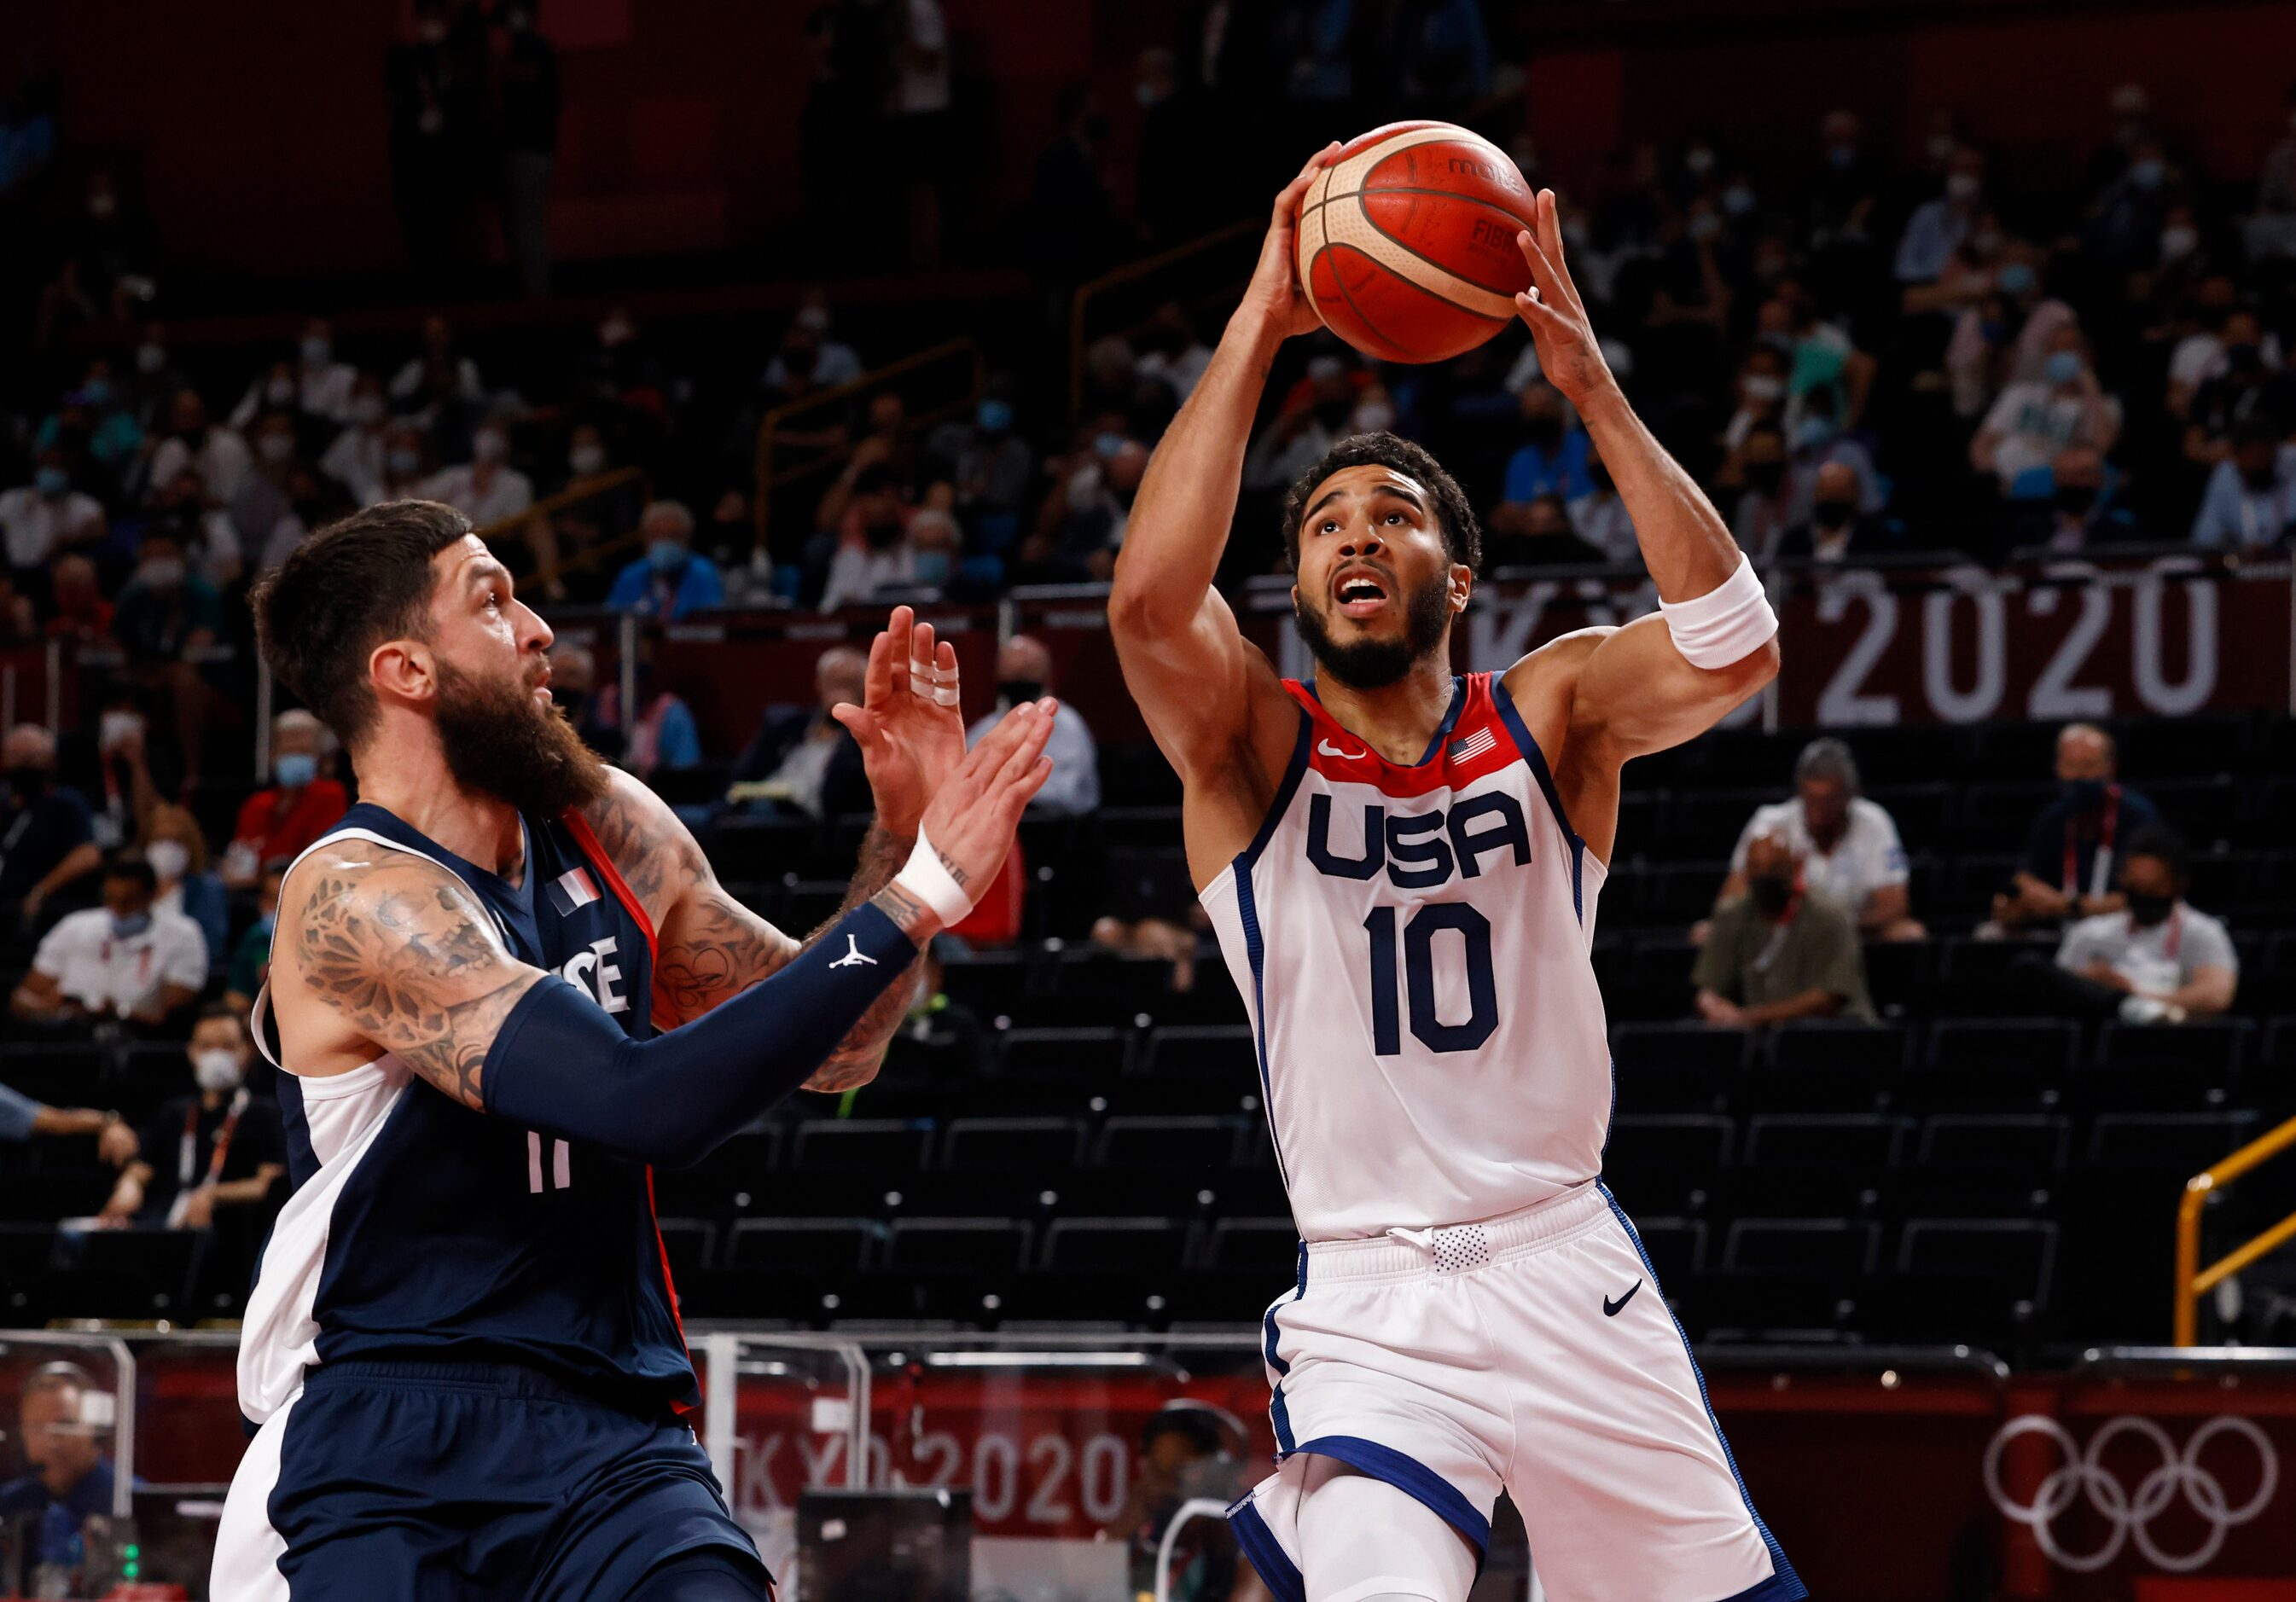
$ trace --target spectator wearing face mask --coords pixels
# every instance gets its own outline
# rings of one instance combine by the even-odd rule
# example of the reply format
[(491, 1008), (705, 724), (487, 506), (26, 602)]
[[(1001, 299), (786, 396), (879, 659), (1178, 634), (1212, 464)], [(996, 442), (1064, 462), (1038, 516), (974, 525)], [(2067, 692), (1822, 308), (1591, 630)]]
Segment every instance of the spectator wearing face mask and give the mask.
[(94, 870), (102, 863), (102, 850), (94, 842), (92, 810), (79, 790), (57, 781), (54, 739), (40, 726), (25, 723), (9, 731), (0, 747), (5, 774), (4, 799), (0, 799), (0, 908), (18, 908), (27, 924), (37, 919), (45, 901), (57, 890)]
[(1773, 554), (1780, 560), (1839, 564), (1849, 558), (1853, 546), (1867, 556), (1887, 541), (1886, 532), (1880, 519), (1862, 513), (1859, 505), (1860, 483), (1855, 469), (1844, 462), (1823, 462), (1815, 474), (1808, 518), (1783, 531)]
[(35, 451), (63, 444), (70, 455), (86, 462), (91, 472), (109, 486), (117, 487), (126, 467), (140, 450), (144, 434), (121, 387), (113, 381), (110, 362), (100, 359), (90, 364), (79, 386), (63, 395), (61, 406), (41, 421), (31, 439)]
[(71, 547), (100, 544), (109, 530), (102, 503), (74, 488), (68, 457), (60, 447), (51, 446), (35, 454), (32, 483), (0, 492), (0, 542), (4, 542), (10, 571), (20, 584), (37, 584), (47, 562)]
[(2235, 432), (2251, 420), (2284, 428), (2290, 420), (2275, 417), (2267, 398), (2271, 376), (2255, 314), (2243, 309), (2226, 317), (2220, 368), (2197, 384), (2185, 413), (2185, 456), (2193, 462), (2212, 467), (2230, 454)]
[(855, 475), (832, 525), (834, 545), (827, 562), (819, 607), (825, 611), (862, 601), (882, 588), (908, 586), (915, 582), (913, 550), (908, 540), (908, 529), (918, 511), (907, 502), (903, 477), (890, 465), (880, 462)]
[(956, 515), (980, 547), (993, 552), (1007, 547), (1018, 534), (1019, 519), (1033, 486), (1035, 455), (1028, 442), (1015, 430), (1013, 406), (1004, 399), (992, 394), (981, 399), (971, 419), (957, 419), (939, 426), (926, 440), (926, 454), (932, 470), (952, 483)]
[(1948, 168), (1941, 194), (1914, 209), (1900, 237), (1894, 262), (1894, 274), (1902, 284), (1934, 283), (1945, 271), (1949, 258), (1969, 235), (1980, 205), (1986, 176), (1985, 157), (1976, 149), (1965, 145), (1956, 151)]
[(1110, 577), (1128, 523), (1129, 512), (1150, 457), (1142, 443), (1104, 428), (1087, 449), (1075, 453), (1040, 509), (1037, 532), (1023, 546), (1016, 576), (1023, 583), (1104, 582)]
[[(1058, 704), (1054, 730), (1046, 749), (1054, 762), (1054, 775), (1028, 805), (1029, 816), (1075, 817), (1095, 813), (1101, 803), (1096, 742), (1083, 715), (1065, 700)], [(997, 654), (998, 704), (995, 711), (976, 721), (967, 732), (968, 747), (978, 742), (1012, 707), (1041, 699), (1054, 691), (1051, 650), (1040, 641), (1029, 635), (1017, 633), (1002, 644)]]
[(1203, 341), (1193, 318), (1178, 302), (1168, 302), (1160, 308), (1152, 325), (1136, 339), (1140, 352), (1136, 364), (1136, 373), (1164, 383), (1171, 391), (1176, 405), (1185, 403), (1209, 366), (1213, 352)]
[(184, 1014), (194, 1002), (208, 977), (209, 955), (199, 926), (182, 914), (155, 911), (156, 877), (150, 864), (139, 857), (115, 854), (103, 867), (102, 906), (69, 914), (58, 921), (40, 943), (30, 970), (12, 995), (12, 1010), (21, 1022), (69, 1028), (95, 1020), (118, 1019), (151, 1028), (163, 1026)]
[(2155, 264), (2158, 243), (2169, 208), (2182, 198), (2183, 177), (2169, 163), (2165, 148), (2148, 135), (2128, 147), (2128, 162), (2124, 171), (2101, 192), (2083, 232), (2085, 249), (2105, 267), (2133, 271)]
[(2089, 364), (2080, 333), (2070, 326), (2059, 331), (2039, 380), (2013, 383), (2003, 390), (1970, 444), (1970, 462), (1978, 471), (1992, 475), (2005, 498), (2038, 500), (2050, 493), (2047, 467), (2059, 452), (2076, 445), (2108, 454), (2120, 436), (2122, 416), (2120, 402), (2102, 389)]
[(1991, 274), (1991, 293), (1980, 296), (1958, 314), (1944, 356), (1958, 417), (1976, 417), (1987, 411), (2005, 384), (2040, 378), (2060, 329), (2077, 325), (2077, 315), (2067, 302), (2045, 291), (2035, 251), (2014, 244), (2004, 252), (2008, 257)]
[(1324, 456), (1349, 430), (1348, 426), (1357, 400), (1357, 380), (1342, 356), (1326, 352), (1310, 358), (1304, 380), (1286, 395), (1282, 409), (1248, 452), (1242, 471), (1242, 486), (1253, 491), (1271, 491), (1287, 485)]
[(193, 1026), (186, 1050), (195, 1091), (164, 1102), (139, 1134), (137, 1155), (124, 1169), (99, 1217), (105, 1226), (204, 1230), (219, 1223), (219, 1212), (261, 1206), (286, 1171), (284, 1135), (279, 1111), (272, 1098), (254, 1095), (244, 1083), (252, 1058), (251, 1045), (240, 1015), (219, 1004), (204, 1009)]
[(394, 374), (388, 388), (390, 399), (403, 406), (430, 407), (448, 399), (476, 407), (487, 397), (477, 364), (457, 349), (451, 326), (445, 318), (435, 315), (426, 317), (422, 329), (422, 352), (405, 362)]
[(1724, 462), (1717, 478), (1723, 487), (1737, 486), (1740, 490), (1731, 513), (1731, 531), (1735, 541), (1759, 561), (1771, 559), (1788, 526), (1793, 489), (1788, 478), (1791, 464), (1784, 430), (1773, 421), (1755, 425)]
[(2117, 863), (2131, 840), (2160, 823), (2159, 813), (2147, 797), (2117, 781), (2117, 751), (2112, 737), (2091, 723), (2069, 723), (2058, 737), (2054, 764), (2059, 797), (2038, 813), (2030, 829), (2025, 854), (2007, 892), (1994, 898), (1992, 934), (2118, 911), (2124, 905), (2114, 886)]
[(1747, 352), (1734, 383), (1736, 405), (1718, 440), (1726, 454), (1741, 451), (1750, 433), (1759, 426), (1782, 427), (1786, 393), (1786, 357), (1774, 344), (1756, 344)]
[(331, 323), (316, 316), (308, 321), (292, 356), (278, 363), (253, 381), (228, 419), (234, 428), (243, 430), (264, 411), (281, 411), (320, 422), (340, 425), (350, 421), (350, 405), (358, 375), (353, 365), (335, 359)]
[(340, 485), (359, 505), (370, 505), (381, 501), (390, 430), (387, 399), (381, 381), (370, 374), (359, 374), (347, 406), (347, 425), (334, 437), (318, 460), (318, 470)]
[(1523, 524), (1530, 503), (1545, 495), (1558, 494), (1567, 503), (1592, 493), (1593, 486), (1587, 466), (1590, 452), (1589, 438), (1551, 384), (1540, 379), (1525, 387), (1520, 400), (1523, 442), (1506, 461), (1501, 503), (1491, 511), (1488, 525), (1494, 534), (1513, 533)]
[(1806, 745), (1794, 764), (1794, 797), (1756, 808), (1734, 850), (1732, 868), (1718, 898), (1718, 905), (1748, 894), (1748, 856), (1753, 841), (1765, 836), (1783, 839), (1800, 861), (1805, 887), (1851, 913), (1863, 937), (1880, 940), (1912, 940), (1925, 937), (1926, 930), (1909, 912), (1907, 861), (1895, 821), (1886, 809), (1865, 796), (1854, 756), (1841, 740), (1824, 737)]
[(386, 501), (422, 497), (435, 475), (430, 454), (428, 435), (415, 424), (401, 422), (391, 424), (386, 435), (382, 472), (372, 493), (374, 498), (362, 503), (370, 505)]
[(132, 372), (123, 372), (124, 398), (143, 437), (150, 438), (167, 429), (169, 405), (176, 393), (190, 386), (190, 377), (175, 360), (168, 342), (166, 325), (155, 321), (144, 324), (131, 359)]
[(223, 625), (222, 600), (215, 588), (190, 567), (186, 533), (172, 520), (147, 524), (141, 539), (138, 565), (119, 595), (114, 613), (113, 633), (134, 664), (183, 663), (215, 643)]
[(2211, 549), (2250, 551), (2267, 549), (2283, 543), (2296, 522), (2296, 446), (2284, 442), (2278, 429), (2265, 418), (2251, 418), (2236, 426), (2228, 454), (2211, 470), (2189, 535), (2194, 544)]
[(713, 561), (692, 549), (693, 521), (691, 512), (680, 502), (663, 500), (649, 504), (640, 520), (640, 532), (645, 542), (645, 554), (621, 568), (605, 601), (612, 609), (673, 623), (697, 610), (723, 606), (725, 600), (724, 579)]
[(2028, 954), (2016, 966), (2017, 976), (2035, 994), (2051, 998), (2056, 1009), (2077, 1018), (2112, 1018), (2134, 1024), (2178, 1024), (2220, 1015), (2233, 1005), (2238, 984), (2238, 952), (2223, 923), (2185, 900), (2189, 874), (2186, 849), (2177, 837), (2155, 826), (2131, 838), (2119, 873), (2124, 908), (2081, 919), (2066, 930), (2054, 961)]
[(209, 870), (207, 843), (197, 820), (185, 806), (160, 801), (152, 807), (137, 844), (142, 856), (153, 869), (157, 889), (155, 909), (184, 916), (199, 926), (211, 958), (219, 964), (228, 949), (229, 897), (219, 875)]
[(2259, 174), (2254, 214), (2248, 219), (2245, 237), (2250, 255), (2258, 258), (2296, 257), (2296, 86), (2292, 86), (2286, 98), (2286, 119), (2283, 133), (2267, 154)]
[(172, 484), (188, 466), (217, 501), (228, 504), (253, 464), (253, 455), (243, 437), (234, 429), (209, 423), (203, 402), (194, 390), (180, 389), (169, 405), (166, 434), (146, 438), (150, 452), (145, 461), (140, 486), (131, 478), (131, 494), (144, 486)]
[(235, 1017), (246, 1018), (263, 984), (267, 980), (285, 864), (275, 864), (265, 869), (257, 895), (257, 916), (232, 949), (223, 1001)]
[(1693, 969), (1696, 1010), (1704, 1022), (1718, 1027), (1749, 1028), (1802, 1019), (1835, 1018), (1874, 1022), (1854, 915), (1824, 895), (1808, 893), (1798, 853), (1781, 832), (1757, 835), (1746, 843), (1743, 868), (1747, 893), (1718, 906)]
[(271, 768), (274, 784), (250, 796), (241, 808), (221, 872), (226, 884), (235, 890), (253, 887), (266, 863), (291, 860), (331, 827), (348, 807), (343, 785), (319, 773), (324, 728), (312, 714), (299, 708), (282, 712), (274, 719), (271, 743)]
[(483, 422), (472, 437), (473, 461), (439, 471), (423, 486), (425, 497), (452, 504), (480, 529), (527, 512), (533, 501), (532, 484), (526, 475), (509, 465), (511, 444), (507, 421), (498, 417)]

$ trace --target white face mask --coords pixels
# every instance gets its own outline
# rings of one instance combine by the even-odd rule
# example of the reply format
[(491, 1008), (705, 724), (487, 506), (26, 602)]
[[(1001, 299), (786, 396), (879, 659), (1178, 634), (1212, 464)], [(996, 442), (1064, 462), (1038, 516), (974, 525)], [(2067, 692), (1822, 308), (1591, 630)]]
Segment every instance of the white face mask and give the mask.
[(499, 432), (487, 430), (478, 433), (473, 442), (475, 456), (480, 461), (488, 462), (499, 462), (506, 457), (508, 451), (508, 441)]
[(1975, 198), (1980, 192), (1980, 183), (1976, 175), (1966, 172), (1955, 172), (1948, 176), (1945, 184), (1945, 192), (1948, 198), (1956, 200), (1968, 200)]
[(1783, 396), (1784, 388), (1784, 380), (1775, 375), (1762, 373), (1746, 375), (1741, 383), (1743, 395), (1749, 401), (1764, 402), (1776, 400)]
[(1394, 407), (1382, 402), (1367, 402), (1357, 407), (1350, 420), (1350, 427), (1353, 432), (1359, 434), (1383, 432), (1391, 429), (1396, 420)]
[(1098, 462), (1088, 462), (1071, 472), (1067, 486), (1067, 497), (1072, 510), (1090, 504), (1099, 498), (1103, 479)]
[(2177, 225), (2164, 229), (2160, 238), (2160, 255), (2163, 261), (2175, 261), (2189, 255), (2197, 248), (2198, 239), (2196, 230), (2187, 226)]
[(606, 454), (603, 446), (595, 444), (585, 444), (573, 446), (569, 452), (569, 468), (575, 476), (591, 476), (603, 471), (606, 464)]
[(147, 341), (138, 347), (135, 358), (138, 371), (145, 374), (155, 374), (166, 367), (167, 353), (165, 347), (156, 342)]
[(193, 1051), (192, 1058), (196, 1083), (202, 1091), (217, 1092), (234, 1089), (241, 1083), (242, 1074), (239, 1056), (234, 1052), (218, 1047)]
[(283, 434), (265, 434), (257, 440), (258, 454), (263, 461), (275, 465), (283, 463), (291, 459), (295, 450), (295, 441), (291, 436)]
[(152, 843), (145, 850), (145, 858), (157, 878), (162, 881), (174, 881), (181, 879), (190, 866), (190, 850), (183, 842), (173, 840), (159, 840)]

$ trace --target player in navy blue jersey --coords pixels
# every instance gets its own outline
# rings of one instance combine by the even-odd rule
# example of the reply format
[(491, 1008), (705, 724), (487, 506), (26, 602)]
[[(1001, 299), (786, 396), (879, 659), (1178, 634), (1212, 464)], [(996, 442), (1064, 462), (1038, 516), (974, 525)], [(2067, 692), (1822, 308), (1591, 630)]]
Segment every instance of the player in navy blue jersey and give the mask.
[(529, 1598), (707, 1602), (767, 1596), (768, 1580), (685, 1419), (699, 1399), (652, 1209), (652, 1165), (693, 1162), (799, 1085), (837, 1091), (867, 1081), (908, 1003), (917, 949), (996, 877), (1025, 805), (1046, 775), (1051, 702), (1025, 704), (966, 754), (953, 651), (902, 608), (873, 645), (865, 704), (837, 711), (861, 744), (878, 810), (843, 913), (801, 945), (722, 889), (693, 837), (658, 797), (590, 754), (549, 701), (546, 625), (512, 596), (509, 575), (451, 507), (405, 501), (372, 508), (310, 537), (255, 594), (258, 635), (274, 671), (343, 738), (363, 800), (292, 865), (283, 886), (270, 985), (256, 1003), (256, 1036), (277, 1065), (292, 1186), (250, 1293), (239, 1360), (240, 1402), (255, 1432), (229, 1496), (213, 1571), (217, 1598)]

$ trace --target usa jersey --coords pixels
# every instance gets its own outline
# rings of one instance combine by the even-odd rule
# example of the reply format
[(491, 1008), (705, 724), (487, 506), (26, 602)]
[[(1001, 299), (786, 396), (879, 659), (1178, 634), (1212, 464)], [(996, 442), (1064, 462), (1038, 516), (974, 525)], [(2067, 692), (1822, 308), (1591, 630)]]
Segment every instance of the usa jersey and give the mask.
[[(689, 1409), (698, 1397), (653, 1212), (650, 1168), (587, 1144), (557, 1140), (463, 1107), (390, 1056), (332, 1077), (277, 1076), (292, 1189), (265, 1248), (245, 1313), (238, 1369), (242, 1411), (258, 1425), (296, 1394), (309, 1366), (380, 1355), (516, 1364), (627, 1405)], [(651, 1035), (652, 924), (579, 814), (523, 821), (528, 848), (517, 886), (450, 853), (382, 808), (360, 804), (316, 846), (349, 843), (427, 857), (457, 876), (488, 912), (505, 947), (518, 959), (564, 977), (636, 1039)], [(257, 1000), (252, 1031), (266, 1055), (279, 1063), (267, 988)]]
[(1201, 895), (1250, 1018), (1275, 1152), (1303, 1238), (1326, 1241), (1491, 1219), (1549, 1199), (1596, 1176), (1612, 1100), (1604, 1009), (1588, 955), (1603, 870), (1567, 821), (1542, 754), (1498, 678), (1476, 674), (1456, 681), (1449, 711), (1418, 764), (1390, 764), (1336, 723), (1307, 686), (1286, 681), (1301, 710), (1294, 754), (1256, 838)]

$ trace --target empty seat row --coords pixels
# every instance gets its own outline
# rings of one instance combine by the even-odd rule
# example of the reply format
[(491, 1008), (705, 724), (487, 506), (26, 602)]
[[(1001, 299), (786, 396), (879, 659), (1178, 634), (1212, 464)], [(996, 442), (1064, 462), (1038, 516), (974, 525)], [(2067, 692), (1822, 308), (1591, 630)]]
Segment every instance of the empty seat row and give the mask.
[(660, 1228), (674, 1273), (725, 1269), (770, 1274), (785, 1271), (832, 1275), (874, 1271), (954, 1271), (995, 1276), (1025, 1272), (1168, 1273), (1186, 1270), (1251, 1272), (1278, 1282), (1295, 1274), (1299, 1242), (1289, 1218), (1237, 1217), (1206, 1222), (1160, 1217), (1062, 1217), (1042, 1226), (1003, 1217), (865, 1219), (862, 1218), (744, 1218), (723, 1231), (709, 1220), (663, 1220)]

